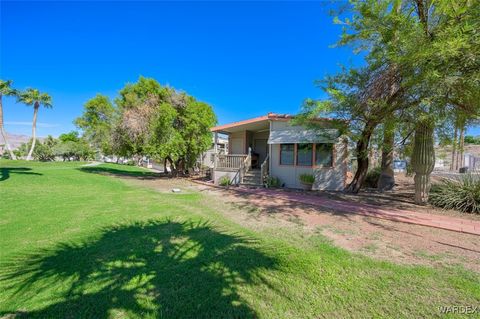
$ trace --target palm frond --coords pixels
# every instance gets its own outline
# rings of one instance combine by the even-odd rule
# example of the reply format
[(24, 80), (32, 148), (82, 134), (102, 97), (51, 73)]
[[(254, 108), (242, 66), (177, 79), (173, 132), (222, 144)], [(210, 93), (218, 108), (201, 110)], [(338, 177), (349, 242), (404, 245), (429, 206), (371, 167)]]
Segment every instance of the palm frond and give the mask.
[(30, 106), (37, 104), (42, 105), (47, 108), (51, 108), (52, 106), (52, 100), (50, 96), (46, 93), (42, 93), (37, 89), (27, 88), (27, 89), (19, 93), (18, 94), (18, 102), (20, 102)]
[(16, 89), (12, 88), (13, 81), (11, 80), (0, 80), (0, 93), (1, 95), (10, 96), (15, 96), (19, 93), (18, 92)]

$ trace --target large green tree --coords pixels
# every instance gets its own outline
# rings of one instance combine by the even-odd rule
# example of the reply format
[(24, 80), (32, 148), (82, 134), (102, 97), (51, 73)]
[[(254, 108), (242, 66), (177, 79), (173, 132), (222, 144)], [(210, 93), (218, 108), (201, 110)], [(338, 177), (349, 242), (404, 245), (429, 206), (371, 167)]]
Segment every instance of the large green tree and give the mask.
[(183, 92), (179, 92), (172, 88), (160, 85), (155, 79), (140, 77), (137, 82), (128, 84), (120, 91), (120, 95), (115, 101), (118, 107), (118, 115), (112, 131), (112, 145), (116, 155), (140, 157), (146, 155), (169, 164), (173, 173), (184, 172), (193, 167), (199, 155), (211, 145), (211, 135), (210, 128), (216, 124), (216, 117), (210, 105), (199, 101)]
[(27, 156), (27, 160), (31, 160), (34, 150), (36, 142), (36, 125), (38, 113), (40, 106), (44, 106), (46, 108), (52, 108), (52, 99), (47, 93), (43, 93), (36, 89), (29, 88), (23, 91), (18, 94), (18, 101), (23, 103), (29, 106), (33, 106), (34, 111), (32, 123), (32, 144)]
[(115, 108), (108, 97), (98, 93), (95, 97), (87, 101), (84, 105), (84, 109), (83, 114), (74, 121), (75, 125), (83, 130), (83, 135), (92, 145), (95, 149), (102, 151), (103, 154), (111, 154), (111, 136), (115, 113)]
[(66, 142), (70, 141), (74, 142), (78, 142), (80, 138), (79, 137), (79, 133), (76, 131), (71, 131), (67, 133), (62, 133), (59, 137), (58, 139), (62, 142)]
[(13, 84), (11, 80), (4, 81), (6, 80), (0, 80), (0, 132), (4, 140), (5, 147), (8, 152), (9, 152), (11, 159), (15, 160), (17, 158), (16, 157), (8, 141), (8, 136), (5, 130), (4, 126), (3, 103), (3, 96), (16, 96), (18, 92), (10, 86)]
[(346, 69), (336, 75), (327, 77), (321, 84), (323, 89), (327, 92), (329, 99), (322, 101), (314, 101), (308, 100), (299, 118), (305, 123), (319, 116), (331, 116), (348, 123), (349, 129), (346, 133), (350, 134), (351, 139), (356, 142), (355, 153), (357, 164), (357, 170), (351, 183), (347, 186), (347, 190), (353, 192), (359, 191), (367, 174), (369, 166), (369, 152), (371, 145), (371, 140), (378, 126), (387, 118), (400, 118), (404, 111), (410, 105), (402, 101), (403, 93), (399, 83), (399, 78), (388, 66), (380, 67), (372, 64), (362, 68), (354, 69)]
[[(412, 156), (412, 165), (417, 173), (415, 177), (415, 201), (419, 204), (427, 203), (430, 184), (430, 168), (426, 174), (415, 167), (428, 167), (434, 157), (433, 147), (434, 139), (434, 128), (453, 114), (456, 118), (457, 125), (460, 129), (460, 153), (463, 153), (463, 139), (465, 126), (468, 121), (478, 116), (480, 108), (479, 94), (480, 88), (480, 36), (478, 32), (480, 28), (480, 7), (478, 1), (460, 0), (455, 2), (442, 0), (433, 2), (425, 0), (414, 0), (412, 6), (418, 20), (416, 27), (410, 34), (409, 41), (405, 41), (403, 60), (411, 64), (414, 68), (415, 72), (409, 75), (412, 84), (409, 90), (419, 97), (415, 107), (417, 122), (415, 133), (415, 143)], [(418, 165), (418, 158), (422, 159), (422, 165)]]
[[(464, 0), (454, 1), (440, 0), (436, 1), (424, 0), (391, 0), (387, 1), (367, 0), (352, 0), (350, 13), (345, 19), (337, 18), (336, 21), (343, 24), (344, 32), (339, 44), (351, 46), (355, 51), (364, 51), (365, 65), (358, 69), (346, 68), (336, 75), (327, 79), (325, 89), (329, 95), (329, 100), (318, 103), (321, 107), (307, 108), (305, 113), (312, 117), (325, 110), (333, 116), (344, 115), (352, 125), (354, 133), (353, 138), (356, 142), (357, 171), (348, 189), (354, 192), (359, 190), (368, 169), (368, 154), (369, 144), (376, 129), (380, 126), (384, 128), (393, 124), (399, 132), (405, 131), (402, 126), (412, 128), (412, 124), (418, 123), (418, 127), (412, 129), (416, 134), (433, 134), (431, 127), (446, 119), (449, 112), (461, 109), (472, 116), (478, 111), (478, 99), (473, 98), (478, 90), (479, 51), (480, 7), (476, 1)], [(416, 141), (433, 142), (433, 137), (417, 136)], [(386, 134), (384, 141), (391, 145), (391, 137), (388, 130), (383, 130)], [(423, 200), (429, 196), (416, 196)], [(395, 123), (386, 123), (393, 119)], [(433, 149), (429, 145), (425, 150)], [(422, 149), (416, 146), (415, 151)]]
[(120, 90), (119, 95), (115, 100), (118, 112), (112, 134), (112, 146), (115, 153), (122, 156), (133, 156), (138, 158), (144, 155), (148, 155), (149, 142), (152, 137), (152, 131), (151, 126), (153, 118), (162, 104), (166, 103), (168, 98), (170, 89), (162, 86), (155, 80), (151, 78), (140, 77), (136, 83), (128, 83), (125, 87)]
[(153, 133), (150, 145), (150, 150), (157, 158), (166, 160), (170, 162), (170, 166), (176, 171), (184, 171), (193, 167), (199, 155), (211, 146), (211, 136), (210, 128), (216, 124), (216, 117), (212, 109), (208, 104), (198, 101), (192, 97), (182, 93), (171, 91), (168, 102), (161, 105), (159, 111), (152, 121)]
[[(356, 68), (343, 68), (338, 74), (331, 76), (320, 82), (321, 86), (329, 96), (328, 100), (315, 103), (309, 103), (303, 110), (303, 118), (310, 119), (324, 114), (346, 120), (350, 127), (351, 138), (356, 142), (355, 153), (357, 168), (352, 182), (347, 186), (347, 191), (358, 192), (362, 185), (369, 169), (369, 153), (371, 146), (371, 140), (378, 126), (383, 123), (386, 118), (398, 118), (409, 106), (403, 84), (404, 80), (403, 74), (409, 71), (408, 66), (402, 65), (396, 60), (395, 53), (400, 42), (399, 30), (409, 27), (407, 22), (402, 17), (402, 1), (366, 1), (351, 1), (352, 13), (350, 18), (341, 19), (336, 17), (336, 22), (344, 24), (344, 32), (338, 44), (352, 46), (354, 51), (365, 51), (366, 65)], [(392, 142), (389, 131), (385, 130), (387, 134), (385, 141)], [(383, 163), (392, 163), (388, 159)], [(384, 153), (390, 156), (390, 151)]]

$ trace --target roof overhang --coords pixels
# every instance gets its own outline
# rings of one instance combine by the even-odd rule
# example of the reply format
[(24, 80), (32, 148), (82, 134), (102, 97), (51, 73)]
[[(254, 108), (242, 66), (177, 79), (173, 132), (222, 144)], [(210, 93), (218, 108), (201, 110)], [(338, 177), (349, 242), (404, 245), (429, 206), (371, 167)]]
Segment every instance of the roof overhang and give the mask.
[[(250, 119), (217, 126), (210, 129), (212, 132), (229, 134), (230, 133), (245, 131), (258, 131), (267, 130), (271, 127), (269, 125), (270, 121), (288, 121), (293, 120), (294, 116), (286, 114), (267, 113), (269, 114), (262, 116)], [(319, 118), (313, 121), (326, 122), (333, 121), (333, 119), (327, 118)]]
[(246, 120), (231, 123), (214, 127), (210, 130), (213, 132), (222, 133), (231, 133), (243, 131), (247, 130), (248, 131), (257, 131), (265, 129), (269, 129), (269, 117), (268, 115), (262, 116)]
[(339, 131), (336, 129), (290, 129), (286, 130), (279, 130), (271, 131), (268, 141), (268, 144), (278, 144), (313, 143), (335, 143), (335, 142), (339, 136)]

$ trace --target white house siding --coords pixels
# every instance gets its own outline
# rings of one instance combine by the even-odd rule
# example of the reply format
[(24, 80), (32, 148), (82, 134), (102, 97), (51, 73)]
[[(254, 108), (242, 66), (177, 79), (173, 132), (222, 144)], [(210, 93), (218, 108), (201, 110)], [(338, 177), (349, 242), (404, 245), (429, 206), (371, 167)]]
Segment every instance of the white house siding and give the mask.
[(232, 133), (229, 137), (229, 153), (232, 154), (245, 154), (245, 133), (243, 130), (242, 132), (238, 132)]
[[(270, 145), (270, 175), (279, 178), (282, 184), (289, 188), (302, 188), (299, 178), (300, 175), (306, 173), (315, 175), (316, 181), (312, 188), (315, 190), (342, 190), (345, 186), (347, 167), (346, 157), (347, 153), (346, 143), (343, 138), (338, 138), (335, 144), (333, 161), (334, 165), (330, 168), (321, 168), (281, 165), (280, 164), (280, 144), (274, 144)], [(287, 122), (271, 121), (271, 130), (298, 130), (302, 128), (291, 126)]]

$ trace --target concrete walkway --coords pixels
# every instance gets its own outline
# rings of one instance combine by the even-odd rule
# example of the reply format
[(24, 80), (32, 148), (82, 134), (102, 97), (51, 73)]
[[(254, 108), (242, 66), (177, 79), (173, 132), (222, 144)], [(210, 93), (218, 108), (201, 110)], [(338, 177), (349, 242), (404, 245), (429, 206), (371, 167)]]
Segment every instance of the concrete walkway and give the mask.
[(83, 165), (81, 166), (86, 167), (90, 167), (97, 166), (103, 164), (102, 162), (94, 161), (91, 162)]
[[(389, 209), (381, 206), (376, 206), (360, 203), (343, 200), (328, 199), (323, 197), (296, 192), (259, 188), (260, 189), (237, 188), (230, 188), (230, 191), (240, 194), (255, 195), (255, 201), (269, 205), (280, 200), (288, 202), (296, 202), (313, 206), (326, 209), (331, 209), (336, 211), (378, 218), (393, 221), (413, 224), (471, 234), (480, 236), (480, 221), (471, 220), (433, 214), (414, 212), (416, 211), (402, 210), (393, 208)], [(202, 184), (212, 186), (212, 184), (202, 182)]]

